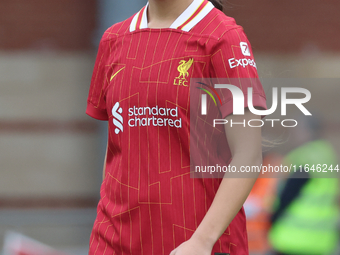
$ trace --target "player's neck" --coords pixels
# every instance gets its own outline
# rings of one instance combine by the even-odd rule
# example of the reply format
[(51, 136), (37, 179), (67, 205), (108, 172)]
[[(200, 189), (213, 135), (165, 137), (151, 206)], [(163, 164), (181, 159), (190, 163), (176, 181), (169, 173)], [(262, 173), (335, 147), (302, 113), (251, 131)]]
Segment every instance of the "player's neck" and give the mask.
[(183, 12), (194, 0), (149, 0), (148, 15), (148, 28), (167, 28), (171, 26), (171, 25)]

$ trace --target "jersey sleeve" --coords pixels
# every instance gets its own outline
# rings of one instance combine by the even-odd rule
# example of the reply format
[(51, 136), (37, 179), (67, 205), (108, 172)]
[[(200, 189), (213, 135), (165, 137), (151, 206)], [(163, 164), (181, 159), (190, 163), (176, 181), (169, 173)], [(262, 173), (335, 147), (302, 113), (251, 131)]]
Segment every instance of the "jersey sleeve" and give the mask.
[(105, 92), (108, 84), (107, 69), (107, 56), (108, 56), (106, 48), (106, 44), (101, 41), (99, 47), (92, 76), (90, 88), (88, 96), (87, 103), (86, 114), (96, 119), (101, 120), (108, 120), (108, 116), (106, 108), (106, 97)]
[[(220, 39), (215, 48), (211, 58), (212, 64), (212, 77), (219, 79), (222, 78), (226, 78), (229, 84), (235, 85), (242, 90), (244, 97), (244, 108), (248, 107), (248, 88), (253, 87), (253, 107), (261, 109), (267, 109), (265, 94), (261, 83), (258, 77), (256, 62), (255, 62), (251, 46), (244, 32), (242, 27), (237, 27), (226, 32)], [(233, 98), (231, 92), (227, 89), (221, 89), (220, 91), (222, 104), (219, 111), (222, 113), (222, 118), (224, 118), (233, 112)]]

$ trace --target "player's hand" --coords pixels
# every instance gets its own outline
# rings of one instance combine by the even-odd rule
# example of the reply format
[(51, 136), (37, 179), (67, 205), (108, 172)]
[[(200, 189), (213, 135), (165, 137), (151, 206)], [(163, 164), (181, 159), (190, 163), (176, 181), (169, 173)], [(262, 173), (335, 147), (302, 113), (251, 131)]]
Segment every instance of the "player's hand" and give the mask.
[(192, 238), (187, 241), (183, 243), (180, 245), (169, 254), (172, 255), (211, 255), (212, 249), (212, 245), (206, 244), (203, 242), (201, 242), (198, 240)]

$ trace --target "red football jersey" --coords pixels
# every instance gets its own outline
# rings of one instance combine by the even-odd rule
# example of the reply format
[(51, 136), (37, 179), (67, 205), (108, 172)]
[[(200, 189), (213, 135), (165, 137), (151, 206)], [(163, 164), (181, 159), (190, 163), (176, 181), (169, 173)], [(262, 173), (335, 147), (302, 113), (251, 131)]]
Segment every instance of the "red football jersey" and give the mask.
[[(181, 243), (189, 239), (202, 220), (213, 200), (222, 179), (208, 179), (190, 178), (190, 164), (189, 145), (190, 125), (189, 106), (190, 78), (211, 77), (231, 78), (244, 77), (257, 77), (256, 66), (249, 43), (241, 27), (231, 18), (226, 16), (206, 0), (195, 0), (170, 27), (165, 29), (148, 29), (147, 6), (131, 18), (114, 25), (106, 31), (101, 41), (95, 65), (88, 99), (87, 114), (97, 119), (109, 121), (109, 135), (105, 177), (101, 187), (101, 198), (98, 205), (97, 214), (90, 240), (90, 254), (122, 254), (153, 255), (168, 254)], [(242, 208), (220, 239), (216, 243), (212, 251), (241, 255), (248, 254), (245, 213)], [(254, 88), (254, 106), (266, 108), (263, 88), (259, 85)], [(228, 96), (222, 96), (223, 103), (221, 110), (223, 117), (232, 113)]]

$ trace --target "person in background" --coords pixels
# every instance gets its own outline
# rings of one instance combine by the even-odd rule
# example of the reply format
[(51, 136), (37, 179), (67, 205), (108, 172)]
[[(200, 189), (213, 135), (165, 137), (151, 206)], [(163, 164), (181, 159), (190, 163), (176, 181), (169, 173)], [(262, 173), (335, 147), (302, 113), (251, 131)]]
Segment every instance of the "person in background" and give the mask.
[(303, 116), (298, 121), (298, 126), (292, 130), (291, 140), (295, 147), (292, 151), (288, 153), (284, 159), (284, 164), (296, 166), (297, 171), (291, 174), (285, 183), (279, 197), (278, 206), (272, 216), (272, 226), (269, 233), (269, 240), (276, 255), (320, 255), (331, 254), (335, 250), (339, 240), (337, 226), (339, 215), (338, 201), (339, 183), (338, 178), (331, 178), (339, 175), (338, 164), (334, 150), (329, 142), (321, 138), (321, 122), (314, 117), (308, 116)]
[[(270, 219), (274, 201), (275, 201), (276, 197), (277, 186), (279, 182), (279, 178), (272, 178), (271, 174), (267, 172), (260, 175), (260, 176), (255, 183), (252, 190), (247, 199), (244, 205), (244, 207), (247, 219), (247, 226), (249, 250), (251, 255), (263, 255), (268, 253), (270, 249), (268, 242), (268, 234), (271, 224)], [(282, 162), (282, 155), (273, 152), (264, 154), (263, 162), (263, 166), (279, 166)]]

